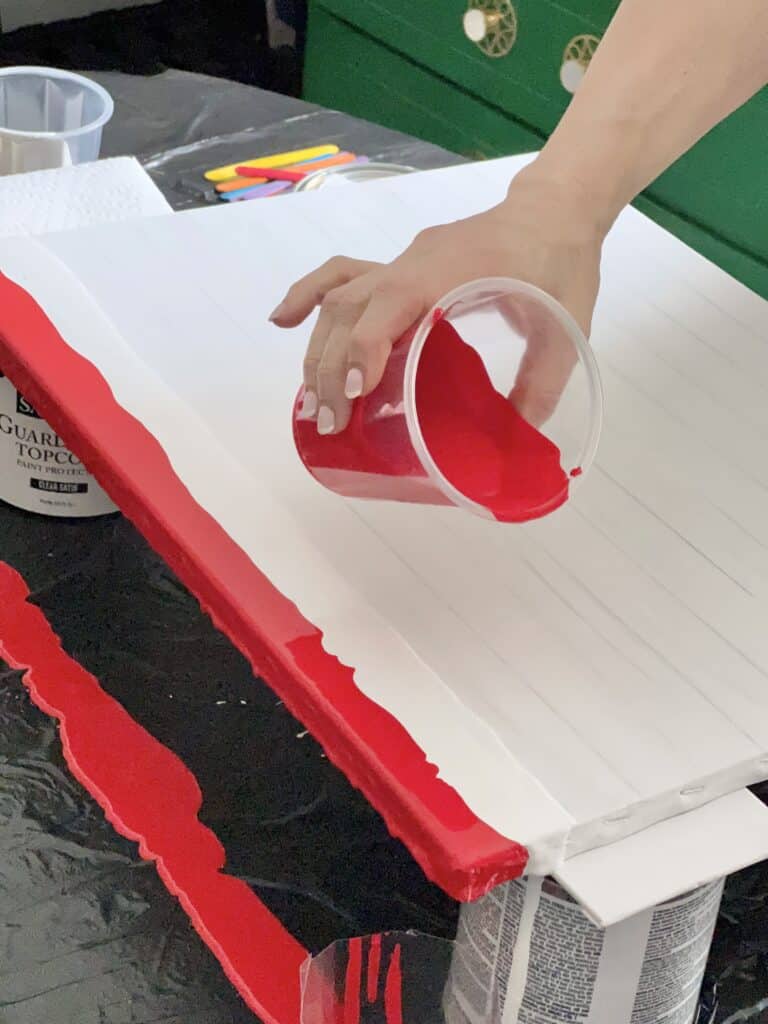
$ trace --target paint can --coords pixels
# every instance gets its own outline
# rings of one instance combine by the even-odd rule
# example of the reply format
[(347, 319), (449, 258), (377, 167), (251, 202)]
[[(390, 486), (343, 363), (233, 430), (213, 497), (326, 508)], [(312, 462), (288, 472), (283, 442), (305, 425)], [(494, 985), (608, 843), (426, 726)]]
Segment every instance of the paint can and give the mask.
[(75, 455), (69, 451), (55, 431), (42, 420), (33, 407), (0, 371), (0, 500), (23, 510), (56, 517), (96, 517), (116, 512), (117, 508)]
[(721, 879), (606, 929), (595, 925), (575, 900), (552, 879), (517, 880), (501, 886), (476, 903), (463, 906), (446, 993), (445, 1011), (447, 1024), (483, 1024), (496, 997), (501, 1007), (503, 1024), (700, 1024), (699, 995), (725, 883)]

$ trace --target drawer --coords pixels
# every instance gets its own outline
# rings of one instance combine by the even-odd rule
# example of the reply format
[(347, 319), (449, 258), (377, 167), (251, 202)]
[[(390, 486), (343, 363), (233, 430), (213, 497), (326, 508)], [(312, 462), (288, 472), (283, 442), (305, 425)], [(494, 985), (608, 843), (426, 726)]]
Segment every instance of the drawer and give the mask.
[(646, 193), (660, 205), (707, 229), (729, 244), (764, 259), (768, 259), (768, 109), (768, 90), (764, 89), (747, 104), (715, 128), (656, 181)]
[[(470, 157), (493, 156), (534, 151), (540, 147), (544, 137), (497, 108), (467, 94), (426, 69), (404, 59), (397, 52), (315, 5), (310, 12), (309, 38), (322, 40), (323, 46), (309, 45), (305, 75), (306, 94), (312, 101), (365, 118), (433, 142)], [(728, 242), (719, 231), (711, 231), (679, 211), (680, 204), (643, 196), (635, 204), (647, 215), (760, 294), (768, 299), (768, 265), (743, 247)], [(660, 180), (653, 191), (688, 194), (693, 191), (687, 177), (696, 179), (695, 162), (699, 156), (692, 153)], [(701, 187), (701, 194), (695, 196), (702, 209), (710, 208), (714, 220), (732, 177)], [(734, 176), (743, 175), (750, 196), (755, 186), (743, 172), (745, 164), (734, 157)], [(724, 144), (715, 138), (725, 130), (720, 128), (705, 143), (716, 148)], [(747, 198), (741, 197), (745, 212), (755, 221), (755, 209), (750, 210)], [(746, 113), (737, 114), (737, 126)], [(691, 161), (694, 169), (685, 166)]]
[[(438, 144), (454, 152), (474, 158), (536, 151), (542, 146), (543, 136), (534, 132), (494, 107), (447, 83), (421, 66), (405, 60), (395, 51), (316, 5), (310, 8), (308, 34), (309, 40), (304, 72), (304, 94), (311, 102), (337, 109)], [(315, 46), (314, 39), (323, 41)]]
[(312, 0), (338, 18), (464, 90), (549, 134), (556, 125), (571, 98), (561, 84), (559, 76), (564, 50), (571, 39), (580, 34), (602, 34), (619, 0), (592, 0), (583, 4), (571, 0), (582, 12), (574, 13), (562, 4), (543, 0), (512, 0), (517, 16), (517, 41), (506, 57), (490, 58), (465, 36), (462, 20), (468, 5), (467, 0), (448, 0), (412, 3), (401, 0)]

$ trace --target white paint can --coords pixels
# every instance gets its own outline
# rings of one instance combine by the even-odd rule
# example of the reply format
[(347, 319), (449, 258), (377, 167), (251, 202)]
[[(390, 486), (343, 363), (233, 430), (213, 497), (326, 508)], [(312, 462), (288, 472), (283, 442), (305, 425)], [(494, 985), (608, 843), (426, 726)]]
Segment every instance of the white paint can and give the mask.
[(462, 908), (446, 997), (446, 1020), (451, 1024), (663, 1024), (694, 1024), (698, 1018), (700, 993), (725, 881), (720, 880), (605, 929), (596, 926), (576, 903), (555, 881), (519, 880), (500, 886), (480, 901)]
[(0, 372), (0, 499), (20, 509), (55, 517), (92, 517), (114, 513), (118, 509), (76, 456), (68, 450), (60, 438), (38, 415), (35, 410), (16, 389), (9, 379)]

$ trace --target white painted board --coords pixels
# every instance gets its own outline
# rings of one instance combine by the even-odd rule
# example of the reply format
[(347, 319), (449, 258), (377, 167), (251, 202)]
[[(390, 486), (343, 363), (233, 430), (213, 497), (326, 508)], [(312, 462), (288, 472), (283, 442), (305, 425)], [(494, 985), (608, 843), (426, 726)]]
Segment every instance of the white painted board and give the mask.
[(513, 159), (369, 183), (352, 190), (289, 197), (0, 245), (0, 269), (34, 294), (68, 342), (100, 368), (120, 402), (152, 430), (190, 490), (268, 576), (325, 635), (326, 648), (356, 668), (357, 686), (398, 718), (475, 813), (498, 831), (528, 846), (540, 871), (768, 777), (768, 466), (765, 456), (768, 419), (768, 305), (631, 209), (622, 216), (606, 246), (603, 287), (592, 335), (606, 390), (606, 424), (596, 466), (565, 510), (526, 527), (502, 527), (452, 510), (345, 502), (318, 487), (300, 465), (292, 443), (290, 415), (309, 327), (287, 335), (267, 324), (268, 313), (293, 279), (338, 252), (371, 259), (391, 259), (423, 226), (475, 212), (501, 198), (521, 161)]
[(709, 882), (727, 875), (768, 857), (768, 808), (747, 790), (741, 790), (683, 814), (659, 823), (609, 846), (598, 848), (569, 859), (557, 870), (557, 878), (602, 927), (607, 927)]

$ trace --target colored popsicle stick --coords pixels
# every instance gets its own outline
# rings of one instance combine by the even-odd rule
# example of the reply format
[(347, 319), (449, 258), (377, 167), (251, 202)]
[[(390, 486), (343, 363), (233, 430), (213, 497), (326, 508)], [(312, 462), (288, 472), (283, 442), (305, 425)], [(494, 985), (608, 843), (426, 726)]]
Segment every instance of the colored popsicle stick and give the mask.
[[(306, 174), (313, 173), (317, 170), (359, 162), (360, 158), (354, 154), (346, 152), (341, 153), (328, 157), (317, 157), (311, 160), (301, 162), (290, 166), (286, 170), (302, 171)], [(267, 179), (263, 178), (256, 179), (239, 176), (228, 181), (215, 185), (216, 192), (221, 194), (245, 188), (250, 188), (257, 184), (265, 183)]]
[(297, 171), (281, 168), (269, 168), (259, 167), (239, 166), (237, 169), (237, 175), (250, 179), (261, 179), (296, 183), (306, 176), (307, 171)]
[[(271, 182), (266, 184), (261, 184), (251, 188), (241, 188), (225, 194), (221, 194), (220, 198), (225, 201), (230, 202), (271, 196), (293, 188), (295, 183), (289, 182)], [(364, 164), (369, 162), (369, 157), (360, 157), (349, 162), (349, 165)], [(260, 179), (252, 179), (257, 181)]]
[(339, 153), (339, 146), (334, 144), (328, 144), (247, 160), (238, 162), (222, 167), (207, 171), (204, 176), (208, 181), (220, 182), (236, 176), (237, 166), (285, 167), (319, 156), (329, 156)]
[(248, 199), (253, 199), (266, 197), (278, 194), (291, 188), (293, 183), (278, 181), (259, 185), (249, 189), (240, 189), (236, 191), (221, 195), (221, 199), (226, 202), (236, 202)]

